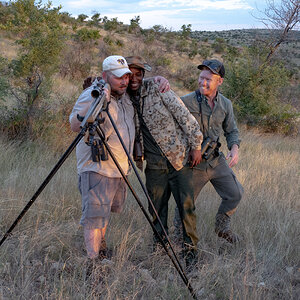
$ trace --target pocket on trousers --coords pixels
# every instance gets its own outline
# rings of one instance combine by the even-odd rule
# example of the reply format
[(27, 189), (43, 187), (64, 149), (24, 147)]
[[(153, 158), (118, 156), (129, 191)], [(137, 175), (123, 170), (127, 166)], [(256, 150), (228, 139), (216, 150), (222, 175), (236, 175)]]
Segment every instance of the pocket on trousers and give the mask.
[(100, 184), (98, 184), (88, 191), (88, 195), (89, 201), (88, 199), (86, 210), (87, 208), (87, 216), (90, 217), (108, 217), (110, 214), (111, 206), (111, 202), (109, 198), (107, 196), (105, 188), (105, 185), (98, 183)]

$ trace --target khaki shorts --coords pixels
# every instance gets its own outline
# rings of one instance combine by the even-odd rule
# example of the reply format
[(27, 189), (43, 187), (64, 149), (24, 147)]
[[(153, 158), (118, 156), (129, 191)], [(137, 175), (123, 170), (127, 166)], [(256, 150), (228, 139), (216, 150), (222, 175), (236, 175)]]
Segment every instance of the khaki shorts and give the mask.
[(127, 194), (126, 184), (123, 178), (113, 178), (104, 176), (94, 172), (83, 172), (79, 177), (79, 188), (82, 198), (82, 216), (80, 222), (85, 228), (90, 229), (103, 228), (108, 224), (111, 212), (119, 213), (123, 210), (124, 204)]

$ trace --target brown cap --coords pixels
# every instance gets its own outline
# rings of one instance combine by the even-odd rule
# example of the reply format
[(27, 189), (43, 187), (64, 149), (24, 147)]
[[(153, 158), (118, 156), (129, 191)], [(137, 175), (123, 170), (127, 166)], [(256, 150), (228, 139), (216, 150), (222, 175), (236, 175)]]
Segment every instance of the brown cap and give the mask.
[(129, 67), (132, 66), (132, 67), (137, 66), (135, 67), (140, 68), (147, 71), (151, 71), (152, 68), (151, 67), (141, 56), (130, 56), (125, 58)]
[(225, 69), (223, 64), (219, 61), (215, 59), (211, 59), (213, 60), (204, 60), (202, 64), (200, 65), (198, 65), (198, 69), (202, 70), (202, 69), (206, 67), (207, 68), (213, 73), (222, 77), (223, 79), (225, 75)]

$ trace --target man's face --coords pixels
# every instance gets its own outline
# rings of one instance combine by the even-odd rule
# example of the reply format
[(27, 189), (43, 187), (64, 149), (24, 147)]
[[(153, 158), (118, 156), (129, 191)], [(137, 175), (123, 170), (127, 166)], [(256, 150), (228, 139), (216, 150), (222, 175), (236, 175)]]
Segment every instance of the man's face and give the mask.
[(130, 74), (129, 88), (133, 91), (135, 91), (139, 89), (142, 84), (142, 79), (143, 81), (144, 74), (143, 70), (139, 68), (131, 67), (129, 65), (129, 68), (132, 73), (133, 74)]
[(110, 72), (103, 72), (103, 78), (106, 82), (110, 84), (111, 90), (111, 94), (115, 96), (120, 96), (124, 94), (125, 93), (128, 86), (129, 80), (129, 74), (126, 74), (121, 77), (117, 77)]
[(207, 97), (214, 97), (217, 91), (219, 86), (223, 83), (223, 78), (220, 77), (220, 76), (213, 73), (209, 70), (205, 69), (203, 70), (202, 70), (199, 76), (198, 82), (200, 93)]

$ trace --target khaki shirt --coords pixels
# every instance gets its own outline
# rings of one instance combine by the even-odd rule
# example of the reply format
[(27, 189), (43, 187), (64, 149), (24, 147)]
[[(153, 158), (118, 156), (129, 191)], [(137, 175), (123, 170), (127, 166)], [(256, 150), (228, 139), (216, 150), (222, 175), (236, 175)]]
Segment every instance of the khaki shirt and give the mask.
[(220, 135), (224, 134), (227, 144), (229, 151), (234, 144), (240, 145), (239, 132), (235, 121), (232, 104), (230, 100), (225, 97), (219, 92), (214, 100), (214, 106), (213, 111), (211, 108), (206, 98), (202, 96), (201, 106), (202, 114), (202, 118), (201, 118), (199, 106), (197, 99), (196, 92), (191, 93), (186, 95), (181, 98), (184, 103), (189, 110), (197, 120), (203, 133), (205, 139), (208, 135), (212, 140), (217, 141)]
[[(139, 102), (141, 115), (152, 136), (164, 155), (176, 170), (180, 170), (187, 162), (188, 154), (191, 149), (196, 150), (200, 150), (203, 137), (198, 123), (183, 103), (181, 99), (172, 91), (164, 93), (160, 93), (157, 84), (152, 80), (144, 81), (141, 89)], [(144, 152), (148, 152), (146, 148)]]
[[(132, 154), (135, 135), (134, 113), (134, 109), (128, 95), (124, 94), (119, 100), (111, 96), (111, 101), (109, 105), (109, 111), (130, 154)], [(121, 177), (121, 175), (110, 155), (108, 155), (109, 159), (107, 161), (93, 162), (91, 154), (91, 147), (87, 145), (82, 138), (76, 147), (77, 166), (78, 174), (88, 171), (92, 171), (108, 177)], [(100, 116), (105, 118), (104, 123), (100, 125), (101, 128), (105, 135), (107, 142), (125, 174), (128, 174), (130, 167), (127, 155), (123, 149), (118, 137), (106, 113), (107, 112), (102, 112)], [(83, 92), (79, 97), (70, 115), (69, 120), (78, 114), (81, 115), (80, 112), (85, 110), (86, 107), (91, 105), (93, 99), (91, 96), (91, 91), (93, 87), (91, 86), (83, 91)]]

